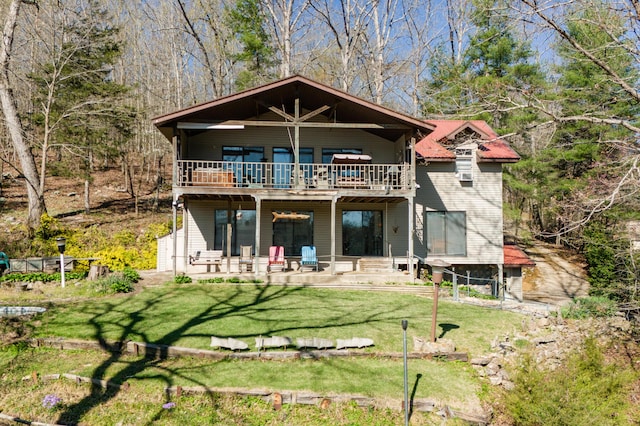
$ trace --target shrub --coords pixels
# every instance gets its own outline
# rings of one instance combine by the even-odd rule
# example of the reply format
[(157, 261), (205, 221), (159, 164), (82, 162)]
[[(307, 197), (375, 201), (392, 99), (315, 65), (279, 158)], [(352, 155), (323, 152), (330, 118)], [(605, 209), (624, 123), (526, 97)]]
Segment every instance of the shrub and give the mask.
[(123, 275), (133, 283), (137, 283), (139, 281), (140, 277), (139, 273), (136, 270), (132, 268), (127, 266), (128, 267), (125, 267), (123, 271), (122, 270)]
[[(0, 276), (0, 282), (51, 282), (57, 282), (61, 281), (61, 275), (59, 272), (53, 273), (40, 272), (22, 273), (15, 272)], [(65, 272), (65, 279), (71, 280), (72, 279), (84, 279), (87, 275), (85, 271)]]
[(178, 275), (174, 277), (174, 282), (178, 284), (192, 283), (192, 278), (184, 274), (180, 275)]
[(198, 279), (198, 283), (206, 284), (211, 283), (215, 284), (224, 283), (224, 278), (220, 277), (213, 277), (215, 278)]
[(525, 356), (513, 376), (515, 388), (503, 394), (507, 414), (513, 418), (510, 424), (529, 425), (569, 425), (580, 424), (621, 425), (628, 424), (629, 392), (635, 375), (629, 369), (622, 369), (615, 365), (606, 365), (603, 352), (594, 339), (587, 339), (582, 349), (569, 358), (565, 364), (551, 373), (542, 369), (532, 356)]
[(605, 297), (599, 297), (586, 297), (574, 299), (570, 304), (562, 309), (562, 313), (564, 318), (582, 319), (590, 317), (610, 317), (615, 315), (617, 311), (617, 303)]
[(116, 272), (104, 278), (97, 280), (92, 283), (92, 287), (99, 293), (105, 294), (114, 293), (128, 293), (134, 290), (133, 282), (128, 279), (124, 274), (120, 272)]

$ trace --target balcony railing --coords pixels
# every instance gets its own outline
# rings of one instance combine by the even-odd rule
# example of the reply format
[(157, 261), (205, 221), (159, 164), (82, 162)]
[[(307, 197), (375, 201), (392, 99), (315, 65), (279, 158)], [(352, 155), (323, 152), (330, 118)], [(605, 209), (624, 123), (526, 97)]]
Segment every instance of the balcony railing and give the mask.
[(177, 175), (174, 181), (178, 187), (199, 186), (217, 188), (312, 189), (317, 190), (347, 188), (353, 189), (393, 191), (410, 189), (410, 168), (408, 164), (299, 164), (297, 172), (293, 163), (239, 162), (180, 160), (177, 164)]

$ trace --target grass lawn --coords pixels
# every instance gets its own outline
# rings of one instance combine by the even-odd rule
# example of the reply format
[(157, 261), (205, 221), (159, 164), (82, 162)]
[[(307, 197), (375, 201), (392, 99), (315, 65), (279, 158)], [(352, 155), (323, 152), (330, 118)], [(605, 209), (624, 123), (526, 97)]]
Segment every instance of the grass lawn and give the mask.
[[(149, 289), (137, 294), (95, 299), (78, 303), (57, 304), (45, 314), (35, 332), (36, 337), (56, 336), (85, 339), (127, 340), (204, 349), (209, 349), (211, 336), (239, 338), (254, 347), (254, 338), (261, 336), (316, 337), (332, 339), (358, 337), (372, 338), (376, 344), (372, 351), (402, 352), (401, 319), (407, 319), (409, 323), (407, 334), (410, 340), (415, 336), (428, 337), (431, 329), (432, 299), (386, 292), (346, 291), (262, 285), (173, 284)], [(510, 332), (521, 323), (521, 315), (440, 300), (438, 312), (437, 336), (452, 339), (456, 344), (457, 350), (467, 352), (472, 356), (488, 351), (495, 336)]]
[[(429, 337), (432, 299), (388, 292), (346, 291), (260, 285), (168, 284), (163, 286), (144, 289), (138, 293), (55, 303), (34, 322), (33, 337), (59, 337), (81, 339), (127, 340), (208, 349), (211, 336), (240, 338), (254, 348), (254, 337), (271, 336), (338, 338), (367, 337), (374, 340), (376, 346), (363, 350), (373, 352), (402, 352), (402, 319), (408, 319), (409, 351), (413, 336)], [(61, 351), (43, 348), (18, 350), (14, 347), (0, 351), (0, 410), (42, 418), (40, 405), (45, 394), (63, 392), (70, 400), (59, 419), (94, 424), (113, 424), (128, 416), (139, 419), (122, 424), (179, 424), (200, 422), (209, 417), (234, 410), (234, 403), (223, 399), (212, 405), (210, 396), (182, 398), (176, 412), (170, 414), (156, 407), (163, 402), (165, 385), (255, 388), (278, 391), (303, 390), (331, 394), (358, 394), (401, 402), (403, 390), (402, 359), (356, 358), (274, 361), (211, 360), (192, 358), (158, 360), (92, 351)], [(458, 350), (475, 356), (488, 351), (495, 336), (509, 333), (521, 323), (521, 315), (440, 300), (438, 315), (438, 336), (454, 340)], [(481, 386), (469, 363), (409, 360), (409, 384), (414, 397), (432, 400), (463, 410), (469, 405), (477, 405)], [(223, 424), (400, 424), (398, 413), (370, 413), (357, 407), (342, 407), (339, 418), (331, 417), (326, 421), (300, 421), (320, 415), (302, 407), (289, 409), (290, 423), (266, 414), (253, 421), (249, 412), (262, 409), (262, 402), (245, 398), (241, 404), (253, 407), (217, 421)], [(34, 384), (20, 379), (34, 371), (40, 374), (68, 373), (132, 384), (128, 392), (97, 391), (86, 384), (54, 382)], [(192, 404), (209, 407), (195, 418), (180, 410)], [(104, 414), (105, 406), (121, 406), (115, 415)], [(415, 424), (424, 424), (416, 414)], [(156, 418), (146, 419), (154, 411)]]

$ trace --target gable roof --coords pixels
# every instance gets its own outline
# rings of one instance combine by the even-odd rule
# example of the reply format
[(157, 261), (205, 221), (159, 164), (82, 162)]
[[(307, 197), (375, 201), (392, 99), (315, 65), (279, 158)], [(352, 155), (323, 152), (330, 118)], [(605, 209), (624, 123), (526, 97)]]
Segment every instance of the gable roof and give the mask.
[(480, 139), (486, 141), (479, 144), (477, 152), (477, 162), (516, 162), (521, 158), (484, 120), (427, 120), (426, 122), (435, 127), (433, 132), (426, 136), (416, 144), (416, 151), (424, 158), (430, 161), (454, 161), (456, 157), (454, 153), (442, 146), (441, 143), (447, 140), (453, 140), (461, 131), (470, 130), (478, 134)]
[[(379, 125), (375, 128), (369, 128), (365, 130), (390, 140), (394, 141), (407, 132), (419, 138), (431, 133), (434, 126), (426, 122), (354, 96), (342, 91), (298, 75), (294, 75), (280, 80), (156, 117), (152, 122), (170, 140), (177, 122), (186, 122), (218, 124), (231, 121), (250, 120), (259, 120), (259, 116), (274, 107), (293, 115), (296, 100), (299, 100), (301, 111), (323, 111), (316, 115), (323, 115), (327, 121), (339, 123), (373, 123)], [(254, 121), (254, 125), (260, 125)]]

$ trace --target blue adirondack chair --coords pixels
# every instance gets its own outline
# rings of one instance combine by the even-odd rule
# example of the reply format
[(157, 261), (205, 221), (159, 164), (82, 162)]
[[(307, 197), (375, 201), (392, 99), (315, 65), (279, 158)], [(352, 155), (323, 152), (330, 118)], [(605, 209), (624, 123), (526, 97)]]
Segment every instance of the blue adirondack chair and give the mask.
[(5, 271), (10, 269), (10, 261), (8, 257), (4, 252), (0, 252), (0, 275), (2, 275)]
[(300, 266), (301, 272), (304, 267), (309, 267), (313, 268), (318, 272), (318, 261), (316, 253), (316, 246), (303, 246), (301, 249), (301, 262)]

